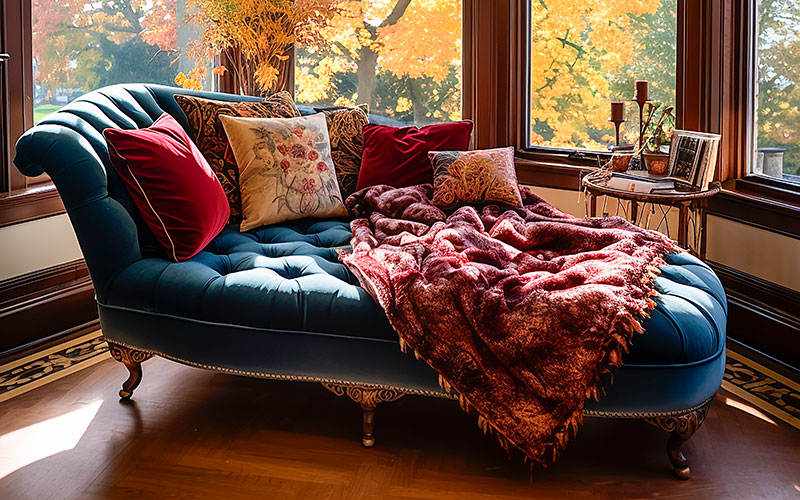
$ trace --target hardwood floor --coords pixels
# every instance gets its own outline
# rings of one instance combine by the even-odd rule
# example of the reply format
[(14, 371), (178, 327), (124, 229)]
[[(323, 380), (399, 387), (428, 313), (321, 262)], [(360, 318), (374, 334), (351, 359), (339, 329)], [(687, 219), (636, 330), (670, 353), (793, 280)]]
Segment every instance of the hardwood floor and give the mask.
[(664, 450), (667, 434), (643, 422), (587, 418), (579, 434), (559, 460), (549, 469), (536, 468), (530, 481), (529, 470), (518, 455), (509, 460), (493, 438), (482, 435), (473, 418), (462, 413), (456, 402), (411, 396), (377, 408), (376, 447), (367, 450), (360, 445), (360, 410), (350, 400), (335, 397), (318, 384), (266, 381), (210, 373), (156, 358), (144, 363), (144, 378), (131, 403), (120, 403), (116, 393), (127, 374), (124, 367), (110, 359), (0, 404), (0, 477), (0, 499), (161, 499), (172, 498), (225, 499), (378, 500), (422, 499), (607, 498), (800, 498), (800, 431), (777, 421), (771, 423), (751, 414), (748, 404), (721, 390), (714, 402), (707, 421), (685, 447), (695, 478), (684, 482), (674, 479)]

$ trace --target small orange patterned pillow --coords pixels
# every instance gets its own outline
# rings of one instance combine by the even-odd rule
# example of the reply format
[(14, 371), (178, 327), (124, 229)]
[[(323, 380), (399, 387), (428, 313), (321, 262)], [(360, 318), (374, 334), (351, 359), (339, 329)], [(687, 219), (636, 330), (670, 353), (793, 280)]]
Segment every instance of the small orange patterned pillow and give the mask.
[(489, 203), (500, 203), (521, 208), (522, 202), (514, 166), (514, 147), (493, 149), (470, 151), (433, 151), (429, 153), (434, 172), (434, 191), (433, 204), (445, 208), (453, 208), (459, 205)]

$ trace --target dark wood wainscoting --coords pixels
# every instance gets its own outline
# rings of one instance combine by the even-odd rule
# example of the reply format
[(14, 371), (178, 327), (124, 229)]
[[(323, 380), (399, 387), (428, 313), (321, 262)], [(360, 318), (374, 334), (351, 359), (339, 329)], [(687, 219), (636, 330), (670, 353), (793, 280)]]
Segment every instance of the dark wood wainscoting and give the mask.
[(0, 281), (0, 359), (10, 360), (22, 355), (31, 349), (37, 348), (97, 329), (99, 324), (92, 283), (84, 260), (80, 259)]
[(729, 312), (727, 330), (727, 336), (796, 371), (800, 370), (800, 315), (800, 292), (784, 287), (711, 260), (709, 264), (719, 277), (726, 291), (729, 304)]

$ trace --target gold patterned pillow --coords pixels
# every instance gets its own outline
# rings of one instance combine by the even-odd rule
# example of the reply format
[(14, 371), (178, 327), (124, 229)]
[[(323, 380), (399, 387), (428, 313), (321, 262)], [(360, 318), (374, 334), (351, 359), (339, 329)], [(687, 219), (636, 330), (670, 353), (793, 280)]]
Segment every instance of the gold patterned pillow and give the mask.
[(331, 148), (332, 158), (336, 169), (336, 173), (343, 199), (345, 199), (355, 191), (363, 152), (363, 128), (369, 121), (367, 113), (368, 105), (359, 105), (359, 107), (331, 109), (321, 109), (326, 118)]
[(281, 91), (260, 101), (226, 102), (185, 95), (175, 95), (174, 98), (186, 115), (191, 129), (188, 133), (219, 179), (229, 201), (232, 222), (239, 222), (241, 218), (241, 199), (239, 185), (238, 169), (219, 116), (224, 115), (246, 117), (258, 117), (267, 118), (294, 117), (301, 116), (289, 92)]
[(499, 203), (521, 208), (522, 202), (515, 171), (513, 146), (494, 149), (470, 151), (434, 151), (429, 153), (434, 172), (434, 191), (433, 204), (445, 208), (452, 208), (464, 204)]
[(277, 118), (269, 119), (220, 116), (239, 170), (243, 220), (239, 230), (245, 231), (259, 226), (308, 217), (341, 217), (347, 214), (340, 192), (331, 155), (330, 143), (324, 114), (318, 113), (313, 115), (295, 118)]

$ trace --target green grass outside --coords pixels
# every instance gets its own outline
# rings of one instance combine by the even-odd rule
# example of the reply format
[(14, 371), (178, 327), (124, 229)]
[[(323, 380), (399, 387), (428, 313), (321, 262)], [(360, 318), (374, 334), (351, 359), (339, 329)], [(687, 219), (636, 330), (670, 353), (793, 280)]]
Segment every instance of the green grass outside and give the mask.
[(46, 104), (42, 104), (34, 107), (34, 124), (37, 124), (49, 114), (56, 111), (62, 107), (61, 105)]

